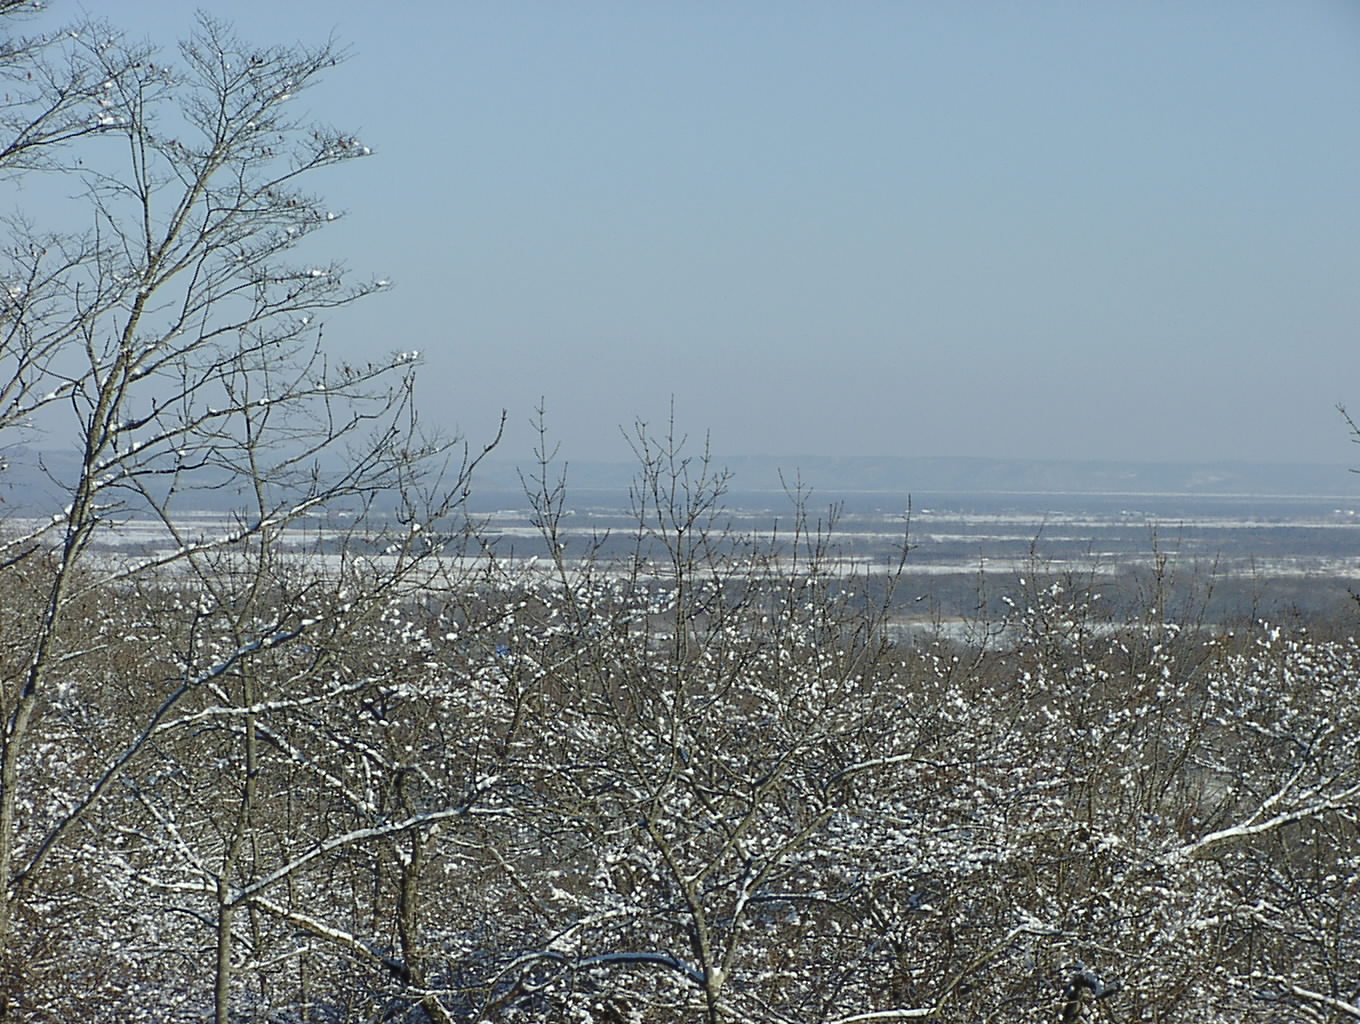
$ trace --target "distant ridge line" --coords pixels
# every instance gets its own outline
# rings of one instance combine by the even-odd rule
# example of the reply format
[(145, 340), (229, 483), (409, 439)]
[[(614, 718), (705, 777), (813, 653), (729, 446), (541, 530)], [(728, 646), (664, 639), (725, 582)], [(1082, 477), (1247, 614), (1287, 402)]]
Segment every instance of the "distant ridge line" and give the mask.
[[(997, 459), (979, 457), (891, 456), (718, 456), (712, 457), (711, 466), (731, 472), (730, 488), (739, 491), (781, 491), (796, 480), (823, 497), (840, 491), (900, 493), (947, 492), (987, 494), (1087, 494), (1347, 497), (1360, 493), (1360, 479), (1347, 465), (1217, 462), (1186, 463)], [(636, 466), (627, 462), (567, 461), (567, 486), (585, 489), (625, 488), (636, 474)], [(519, 487), (519, 477), (509, 459), (490, 464), (482, 482), (492, 486)]]
[[(1360, 492), (1360, 476), (1343, 464), (1304, 463), (1197, 462), (1191, 463), (994, 458), (978, 456), (812, 456), (716, 455), (709, 461), (712, 470), (730, 472), (729, 491), (781, 493), (798, 482), (820, 501), (845, 493), (921, 494), (1062, 495), (1192, 496), (1234, 498), (1279, 497), (1354, 499)], [(60, 481), (74, 475), (77, 460), (72, 449), (44, 450), (15, 446), (3, 451), (7, 465), (0, 473), (0, 495), (7, 505), (48, 504), (62, 497)], [(577, 460), (563, 458), (568, 490), (627, 491), (639, 468), (631, 461)], [(523, 492), (523, 479), (532, 479), (538, 470), (529, 459), (512, 453), (493, 453), (472, 478), (472, 496)], [(39, 468), (40, 460), (57, 483)]]

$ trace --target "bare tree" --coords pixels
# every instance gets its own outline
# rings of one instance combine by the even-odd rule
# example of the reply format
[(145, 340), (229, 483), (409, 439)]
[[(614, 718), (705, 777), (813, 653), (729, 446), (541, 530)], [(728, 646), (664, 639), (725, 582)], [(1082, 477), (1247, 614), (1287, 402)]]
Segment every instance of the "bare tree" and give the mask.
[[(13, 84), (3, 111), (0, 167), (39, 185), (78, 192), (86, 201), (85, 229), (44, 232), (12, 217), (0, 274), (0, 426), (7, 438), (39, 429), (77, 449), (74, 469), (52, 468), (61, 505), (39, 520), (13, 520), (0, 545), (0, 569), (7, 592), (23, 594), (35, 613), (10, 634), (0, 705), (0, 948), (4, 949), (9, 1006), (32, 1004), (32, 950), (52, 937), (30, 926), (50, 900), (51, 869), (90, 839), (90, 815), (116, 792), (154, 810), (163, 796), (138, 785), (134, 768), (153, 750), (171, 750), (197, 768), (213, 749), (225, 771), (207, 818), (218, 839), (210, 851), (181, 834), (164, 849), (185, 851), (197, 883), (214, 893), (216, 1018), (226, 1021), (232, 996), (235, 933), (245, 892), (279, 867), (260, 854), (262, 744), (274, 741), (259, 718), (282, 684), (327, 677), (331, 655), (282, 660), (283, 650), (343, 634), (392, 598), (436, 547), (425, 539), (459, 507), (474, 458), (420, 429), (412, 403), (414, 352), (337, 363), (321, 347), (323, 316), (388, 286), (383, 280), (352, 279), (340, 263), (322, 257), (312, 236), (339, 216), (305, 188), (310, 174), (369, 154), (354, 136), (294, 117), (294, 98), (344, 57), (336, 46), (273, 48), (247, 45), (222, 24), (203, 15), (193, 36), (170, 57), (127, 43), (104, 23), (5, 42), (0, 70)], [(90, 634), (92, 610), (121, 597), (144, 601), (141, 629), (161, 629), (127, 684), (145, 688), (131, 722), (79, 722), (63, 706), (102, 642)], [(332, 525), (310, 554), (329, 570), (299, 572), (290, 556), (302, 522)], [(166, 747), (167, 736), (217, 717), (231, 724), (202, 749)], [(52, 792), (53, 776), (34, 767), (54, 757), (81, 758), (83, 771)], [(207, 525), (184, 515), (206, 507), (221, 514)], [(175, 816), (162, 807), (151, 816), (175, 834)], [(302, 703), (360, 688), (333, 684)], [(0, 12), (10, 24), (26, 5), (11, 3)], [(137, 543), (113, 543), (135, 523)], [(272, 850), (286, 865), (296, 853)]]

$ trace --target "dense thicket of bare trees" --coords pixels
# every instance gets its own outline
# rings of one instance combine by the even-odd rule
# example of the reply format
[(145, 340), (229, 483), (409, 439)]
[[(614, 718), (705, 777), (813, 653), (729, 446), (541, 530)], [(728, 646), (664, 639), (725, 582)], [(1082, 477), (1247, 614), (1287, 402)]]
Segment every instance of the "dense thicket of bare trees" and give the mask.
[[(733, 532), (722, 507), (726, 476), (672, 430), (636, 429), (635, 527), (628, 542), (573, 533), (546, 437), (525, 488), (543, 544), (537, 563), (509, 557), (460, 514), (474, 459), (420, 432), (411, 408), (412, 360), (399, 354), (335, 367), (321, 348), (317, 316), (380, 287), (315, 254), (328, 209), (302, 189), (307, 172), (366, 154), (357, 139), (291, 120), (289, 100), (337, 61), (335, 51), (248, 47), (210, 19), (175, 56), (130, 47), (106, 25), (23, 36), (25, 3), (2, 4), (0, 170), (84, 196), (84, 227), (52, 234), (12, 217), (0, 266), (0, 444), (43, 430), (77, 440), (78, 470), (53, 482), (65, 506), (43, 520), (7, 520), (0, 543), (0, 1017), (52, 1021), (791, 1021), (1360, 1020), (1360, 715), (1356, 643), (1260, 626), (1234, 635), (1168, 621), (1154, 598), (1140, 622), (1104, 620), (1090, 580), (1033, 574), (983, 646), (900, 640), (891, 627), (901, 563), (872, 569), (836, 556), (834, 508), (818, 519), (795, 489), (788, 525), (759, 538)], [(208, 496), (233, 510), (228, 520), (195, 517)]]

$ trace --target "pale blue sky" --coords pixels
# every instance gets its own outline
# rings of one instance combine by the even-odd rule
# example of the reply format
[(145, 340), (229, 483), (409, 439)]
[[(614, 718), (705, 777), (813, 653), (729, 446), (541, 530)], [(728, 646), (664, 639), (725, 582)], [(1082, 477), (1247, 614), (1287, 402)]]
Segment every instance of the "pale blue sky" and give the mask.
[[(258, 43), (341, 38), (355, 55), (305, 100), (317, 116), (358, 133), (378, 154), (318, 183), (350, 216), (324, 238), (357, 271), (392, 277), (396, 289), (331, 319), (326, 337), (343, 350), (422, 349), (426, 417), (479, 440), (509, 408), (508, 454), (528, 453), (526, 422), (541, 395), (570, 459), (625, 457), (620, 424), (664, 420), (672, 395), (680, 424), (727, 454), (841, 454), (1339, 462), (1355, 460), (1334, 403), (1360, 404), (1360, 6), (1356, 0), (810, 3), (390, 2), (236, 0), (210, 8)], [(135, 34), (168, 40), (190, 29), (192, 7), (177, 0), (122, 0), (101, 12)], [(79, 10), (52, 0), (52, 19)]]

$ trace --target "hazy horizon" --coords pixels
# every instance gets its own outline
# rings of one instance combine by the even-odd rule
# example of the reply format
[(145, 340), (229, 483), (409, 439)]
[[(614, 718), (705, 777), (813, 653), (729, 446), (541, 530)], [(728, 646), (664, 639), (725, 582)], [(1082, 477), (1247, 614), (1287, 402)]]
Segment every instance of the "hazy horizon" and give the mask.
[[(728, 475), (726, 503), (739, 508), (746, 497), (759, 492), (784, 492), (797, 483), (820, 501), (874, 493), (929, 494), (1127, 495), (1244, 498), (1255, 497), (1360, 499), (1360, 475), (1354, 463), (1296, 463), (1233, 461), (1064, 460), (965, 456), (877, 456), (848, 453), (833, 455), (784, 454), (768, 455), (711, 451), (709, 472)], [(59, 508), (62, 489), (50, 483), (75, 474), (78, 454), (69, 448), (14, 444), (4, 450), (4, 469), (0, 474), (0, 501), (12, 511), (50, 489)], [(563, 479), (574, 501), (593, 491), (626, 493), (641, 469), (636, 458), (579, 459), (560, 451), (548, 470), (553, 480)], [(506, 494), (521, 495), (538, 470), (531, 453), (503, 448), (495, 449), (484, 458), (471, 479), (470, 492), (474, 502), (501, 502)], [(689, 443), (682, 452), (692, 479), (701, 474), (702, 443)], [(236, 500), (229, 492), (222, 499), (228, 507)]]

